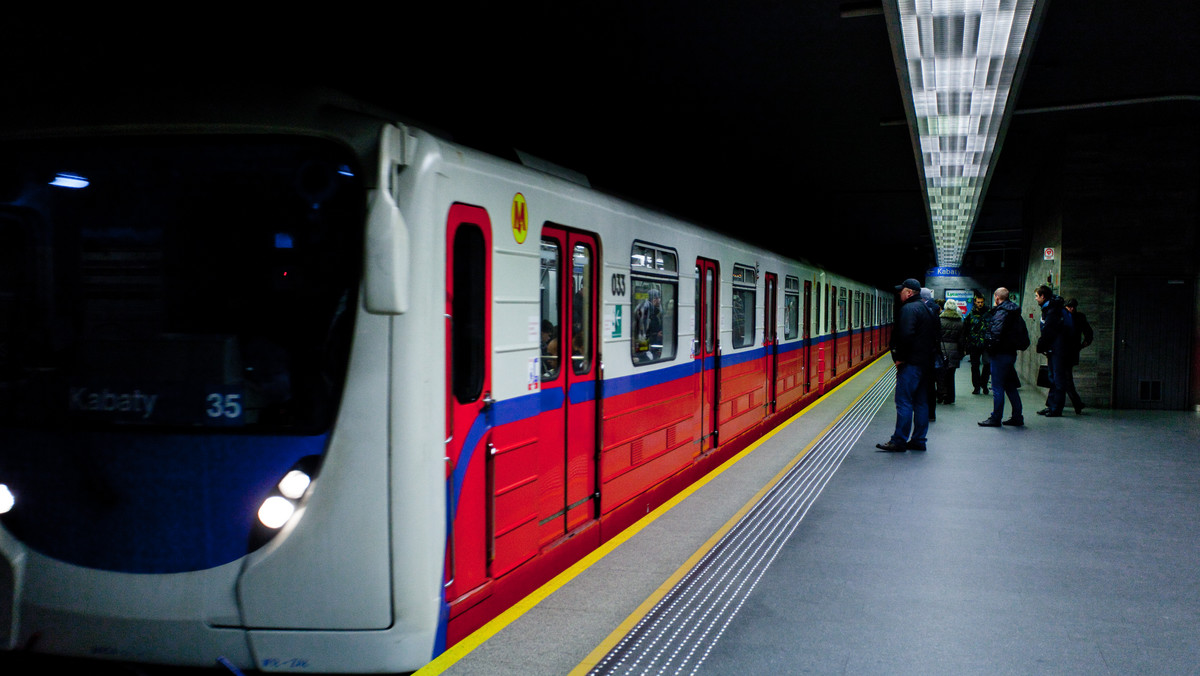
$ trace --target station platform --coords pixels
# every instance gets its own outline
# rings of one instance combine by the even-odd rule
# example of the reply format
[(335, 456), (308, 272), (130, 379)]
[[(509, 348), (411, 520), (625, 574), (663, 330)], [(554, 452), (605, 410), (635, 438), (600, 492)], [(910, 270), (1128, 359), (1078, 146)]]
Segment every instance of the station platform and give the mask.
[(955, 404), (937, 406), (926, 452), (886, 453), (875, 448), (894, 428), (894, 368), (884, 357), (500, 617), (416, 674), (552, 675), (629, 673), (766, 674), (1200, 674), (1200, 413), (1095, 410), (1050, 419), (1034, 414), (1044, 406), (1045, 390), (1024, 383), (1025, 427), (977, 427), (991, 411), (992, 396), (971, 395), (969, 366), (958, 369)]

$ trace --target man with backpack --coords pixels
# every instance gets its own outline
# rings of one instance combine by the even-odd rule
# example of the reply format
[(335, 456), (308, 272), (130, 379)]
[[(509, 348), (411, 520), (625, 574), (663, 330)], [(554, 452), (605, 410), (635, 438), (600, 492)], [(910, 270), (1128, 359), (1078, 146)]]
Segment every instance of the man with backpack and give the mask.
[[(1020, 308), (1009, 299), (1009, 291), (1001, 286), (994, 293), (994, 307), (985, 317), (986, 327), (985, 348), (990, 359), (993, 401), (993, 412), (988, 418), (978, 423), (980, 427), (1023, 426), (1023, 407), (1018, 389), (1019, 381), (1015, 368), (1016, 353), (1028, 348), (1030, 344), (1028, 330), (1020, 314)], [(1002, 421), (1004, 410), (1004, 401), (1006, 394), (1012, 408), (1012, 417)]]

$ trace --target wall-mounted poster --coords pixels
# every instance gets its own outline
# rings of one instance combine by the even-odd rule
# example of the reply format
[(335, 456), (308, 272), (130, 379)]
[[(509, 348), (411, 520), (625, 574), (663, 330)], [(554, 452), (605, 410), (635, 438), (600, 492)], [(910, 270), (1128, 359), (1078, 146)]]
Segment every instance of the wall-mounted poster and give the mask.
[(945, 298), (947, 302), (954, 302), (957, 306), (960, 312), (965, 315), (971, 311), (974, 292), (968, 289), (947, 289), (945, 292)]

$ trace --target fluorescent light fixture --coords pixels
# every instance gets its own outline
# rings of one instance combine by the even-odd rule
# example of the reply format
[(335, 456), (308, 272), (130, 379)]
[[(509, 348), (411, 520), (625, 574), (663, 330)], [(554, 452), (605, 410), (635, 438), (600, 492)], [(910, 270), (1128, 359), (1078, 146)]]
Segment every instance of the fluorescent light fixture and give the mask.
[(927, 202), (927, 211), (939, 267), (958, 267), (967, 248), (1012, 109), (1018, 82), (1035, 34), (1042, 3), (1035, 0), (884, 0), (884, 9), (903, 91), (908, 95), (905, 103)]
[(77, 175), (60, 173), (51, 181), (50, 185), (60, 187), (75, 189), (81, 189), (87, 187), (89, 183), (88, 179)]

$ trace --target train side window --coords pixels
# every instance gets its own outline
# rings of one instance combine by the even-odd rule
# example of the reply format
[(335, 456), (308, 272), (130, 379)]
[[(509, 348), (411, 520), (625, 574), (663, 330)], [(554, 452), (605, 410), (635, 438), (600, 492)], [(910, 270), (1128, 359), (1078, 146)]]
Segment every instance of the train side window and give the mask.
[(785, 340), (792, 340), (799, 337), (799, 315), (800, 311), (799, 278), (788, 275), (785, 279), (784, 302), (784, 318)]
[(735, 264), (733, 271), (733, 287), (732, 291), (733, 313), (732, 321), (733, 331), (732, 341), (734, 348), (750, 347), (755, 344), (756, 319), (755, 314), (757, 270), (748, 266)]
[(592, 273), (593, 259), (591, 248), (584, 245), (575, 245), (572, 255), (573, 292), (572, 305), (572, 341), (571, 350), (574, 374), (581, 375), (588, 373), (591, 368), (593, 348), (591, 338), (593, 332), (591, 324)]
[(674, 249), (642, 242), (634, 242), (631, 255), (632, 322), (631, 359), (636, 366), (675, 359), (677, 350), (678, 318), (677, 314), (678, 296), (678, 258)]
[(854, 291), (853, 300), (852, 322), (853, 328), (862, 328), (863, 324), (862, 303), (862, 293), (859, 291)]
[(844, 331), (847, 329), (847, 292), (845, 286), (839, 289), (836, 309), (837, 315), (836, 319), (837, 323), (837, 330)]
[(541, 245), (540, 288), (540, 356), (541, 378), (543, 382), (554, 380), (559, 375), (559, 359), (560, 353), (559, 338), (561, 334), (558, 324), (560, 316), (560, 280), (558, 275), (561, 252), (560, 243), (554, 240), (542, 239)]
[(486, 360), (485, 350), (486, 288), (485, 240), (479, 227), (463, 224), (456, 232), (454, 238), (454, 257), (452, 314), (452, 387), (455, 398), (461, 403), (475, 402), (482, 393)]

